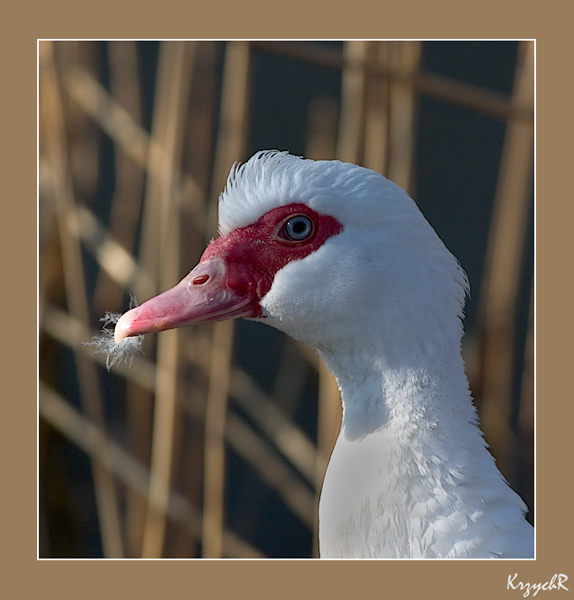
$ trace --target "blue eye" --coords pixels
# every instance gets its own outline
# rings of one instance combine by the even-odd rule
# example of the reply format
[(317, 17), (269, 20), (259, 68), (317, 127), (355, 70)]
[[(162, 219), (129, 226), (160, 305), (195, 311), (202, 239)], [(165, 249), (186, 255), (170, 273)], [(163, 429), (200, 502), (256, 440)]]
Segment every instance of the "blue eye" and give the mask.
[(296, 215), (288, 220), (283, 227), (281, 231), (282, 237), (294, 241), (302, 241), (310, 237), (313, 232), (313, 221), (308, 217), (304, 215)]

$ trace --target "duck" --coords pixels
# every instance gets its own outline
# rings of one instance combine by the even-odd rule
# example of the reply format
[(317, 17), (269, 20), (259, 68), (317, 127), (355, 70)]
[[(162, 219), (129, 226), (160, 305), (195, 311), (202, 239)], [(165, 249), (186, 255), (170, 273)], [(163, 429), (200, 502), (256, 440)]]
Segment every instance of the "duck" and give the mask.
[(458, 260), (451, 254), (408, 193), (374, 170), (335, 160), (310, 160), (281, 151), (267, 149), (232, 167), (218, 205), (218, 237), (207, 246), (197, 266), (172, 288), (121, 315), (115, 326), (114, 341), (118, 345), (133, 336), (201, 323), (240, 317), (265, 323), (316, 349), (336, 378), (343, 409), (340, 431), (326, 471), (319, 501), (319, 545), (321, 558), (406, 558), (419, 559), (534, 558), (534, 528), (526, 519), (527, 506), (501, 474), (482, 434), (466, 376), (461, 347), (465, 303), (470, 283)]

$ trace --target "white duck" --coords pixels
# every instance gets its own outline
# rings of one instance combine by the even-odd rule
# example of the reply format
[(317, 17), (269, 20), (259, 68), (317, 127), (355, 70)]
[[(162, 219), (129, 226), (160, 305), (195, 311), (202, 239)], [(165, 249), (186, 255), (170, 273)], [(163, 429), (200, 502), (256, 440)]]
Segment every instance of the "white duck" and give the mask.
[(199, 263), (178, 285), (123, 315), (115, 327), (116, 343), (129, 336), (196, 323), (238, 317), (260, 320), (317, 349), (338, 381), (343, 403), (342, 427), (326, 473), (319, 509), (321, 558), (502, 558), (534, 557), (534, 530), (524, 517), (526, 505), (504, 480), (485, 444), (472, 403), (460, 350), (463, 307), (468, 288), (466, 275), (406, 192), (379, 174), (359, 166), (333, 161), (310, 161), (277, 151), (258, 152), (244, 165), (233, 168), (219, 202), (219, 237), (208, 246)]

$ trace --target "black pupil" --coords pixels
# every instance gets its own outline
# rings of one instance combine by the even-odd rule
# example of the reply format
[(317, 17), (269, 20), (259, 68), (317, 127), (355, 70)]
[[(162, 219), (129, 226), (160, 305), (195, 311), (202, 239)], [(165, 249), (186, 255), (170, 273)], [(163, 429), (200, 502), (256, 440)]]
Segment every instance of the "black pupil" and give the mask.
[(294, 233), (299, 234), (304, 233), (307, 228), (307, 224), (302, 220), (296, 220), (294, 224), (293, 225), (293, 229)]
[(288, 221), (285, 227), (285, 232), (291, 239), (296, 240), (302, 240), (307, 238), (311, 234), (312, 230), (312, 225), (311, 220), (304, 216), (298, 216)]

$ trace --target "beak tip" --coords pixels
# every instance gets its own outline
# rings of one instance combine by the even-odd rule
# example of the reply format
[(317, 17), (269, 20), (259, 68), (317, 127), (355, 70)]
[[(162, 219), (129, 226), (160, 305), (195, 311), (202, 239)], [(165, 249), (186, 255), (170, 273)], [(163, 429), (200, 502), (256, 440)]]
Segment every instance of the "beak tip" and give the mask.
[(114, 340), (116, 344), (120, 343), (122, 340), (128, 336), (129, 320), (125, 317), (128, 315), (129, 311), (123, 314), (116, 324), (114, 332)]

